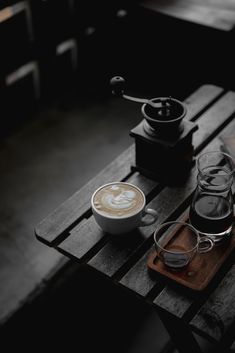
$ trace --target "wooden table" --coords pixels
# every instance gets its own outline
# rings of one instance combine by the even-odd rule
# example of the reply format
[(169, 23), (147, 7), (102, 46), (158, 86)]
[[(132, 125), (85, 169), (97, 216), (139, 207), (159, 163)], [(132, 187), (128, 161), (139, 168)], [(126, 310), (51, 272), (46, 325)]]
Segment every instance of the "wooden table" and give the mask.
[[(202, 352), (192, 332), (196, 332), (212, 342), (217, 342), (218, 352), (225, 352), (225, 348), (231, 345), (234, 339), (235, 315), (235, 266), (232, 260), (225, 264), (217, 273), (206, 290), (200, 295), (192, 294), (182, 288), (176, 287), (151, 273), (147, 267), (147, 260), (153, 249), (153, 232), (157, 225), (167, 220), (179, 218), (187, 209), (196, 184), (196, 168), (193, 166), (186, 181), (181, 186), (166, 186), (130, 170), (135, 163), (135, 146), (131, 145), (128, 149), (85, 185), (36, 226), (35, 231), (38, 240), (54, 248), (69, 258), (94, 269), (103, 275), (107, 280), (126, 289), (157, 310), (163, 322), (179, 352), (195, 353)], [(104, 234), (97, 225), (93, 218), (90, 206), (90, 198), (95, 189), (105, 183), (119, 180), (126, 180), (140, 187), (146, 195), (148, 206), (157, 210), (159, 217), (155, 224), (137, 230), (129, 237), (112, 237), (108, 234)], [(188, 110), (187, 119), (197, 122), (199, 129), (193, 134), (193, 142), (196, 157), (202, 151), (219, 149), (221, 145), (220, 136), (235, 136), (235, 92), (226, 91), (219, 87), (210, 85), (203, 85), (185, 100)]]

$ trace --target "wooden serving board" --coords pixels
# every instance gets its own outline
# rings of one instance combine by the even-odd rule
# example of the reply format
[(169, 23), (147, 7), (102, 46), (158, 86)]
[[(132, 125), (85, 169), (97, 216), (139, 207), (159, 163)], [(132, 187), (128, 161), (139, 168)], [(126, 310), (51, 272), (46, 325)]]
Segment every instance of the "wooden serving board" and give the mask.
[[(183, 286), (196, 291), (201, 291), (205, 289), (211, 280), (222, 265), (235, 248), (235, 226), (233, 229), (232, 235), (229, 241), (223, 244), (215, 246), (212, 250), (206, 253), (201, 254), (197, 253), (187, 267), (181, 270), (177, 271), (172, 270), (166, 267), (162, 262), (157, 255), (156, 251), (152, 252), (149, 257), (147, 261), (147, 266), (152, 270), (156, 271), (161, 275)], [(185, 234), (182, 234), (181, 240), (183, 245), (185, 240), (184, 238)]]

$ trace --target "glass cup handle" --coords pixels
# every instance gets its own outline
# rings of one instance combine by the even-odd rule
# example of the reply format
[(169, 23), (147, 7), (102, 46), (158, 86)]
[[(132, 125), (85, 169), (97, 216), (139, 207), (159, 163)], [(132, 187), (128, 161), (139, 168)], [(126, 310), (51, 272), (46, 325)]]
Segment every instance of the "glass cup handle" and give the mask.
[[(157, 219), (158, 215), (156, 211), (150, 208), (146, 208), (148, 209), (144, 209), (142, 218), (141, 217), (141, 222), (140, 226), (147, 226), (153, 224)], [(150, 215), (151, 217), (151, 219), (147, 220), (142, 219), (146, 216), (146, 215)]]
[(214, 242), (211, 238), (207, 237), (203, 237), (199, 240), (198, 251), (200, 253), (205, 253), (211, 250), (214, 246)]

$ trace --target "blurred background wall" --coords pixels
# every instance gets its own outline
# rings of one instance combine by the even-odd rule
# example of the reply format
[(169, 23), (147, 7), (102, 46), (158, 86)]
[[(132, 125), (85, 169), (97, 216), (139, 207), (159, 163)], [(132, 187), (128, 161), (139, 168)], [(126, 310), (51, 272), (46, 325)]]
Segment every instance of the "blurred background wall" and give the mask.
[[(154, 11), (152, 4), (159, 2), (147, 1), (123, 0), (81, 0), (28, 0), (24, 1), (2, 0), (0, 6), (0, 34), (1, 50), (0, 65), (1, 133), (17, 125), (28, 113), (64, 93), (73, 85), (81, 97), (88, 94), (100, 95), (109, 93), (109, 79), (114, 75), (123, 75), (128, 83), (127, 89), (137, 94), (157, 96), (166, 94), (180, 98), (184, 96), (200, 83), (213, 83), (235, 87), (230, 72), (233, 63), (232, 46), (233, 31), (228, 32), (208, 25), (202, 25), (169, 15), (165, 12)], [(175, 6), (177, 1), (169, 1), (163, 2)]]

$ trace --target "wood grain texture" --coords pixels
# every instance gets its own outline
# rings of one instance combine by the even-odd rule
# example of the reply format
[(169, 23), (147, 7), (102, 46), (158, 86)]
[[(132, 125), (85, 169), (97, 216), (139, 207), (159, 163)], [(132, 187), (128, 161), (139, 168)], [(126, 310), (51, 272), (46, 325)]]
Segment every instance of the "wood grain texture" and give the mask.
[(145, 238), (140, 230), (136, 230), (127, 235), (122, 235), (114, 237), (110, 237), (108, 243), (87, 263), (92, 267), (109, 276), (113, 276), (128, 259), (132, 253), (138, 249), (138, 247), (144, 242)]
[(219, 97), (224, 91), (221, 87), (210, 85), (204, 85), (200, 87), (193, 93), (187, 98), (185, 99), (184, 104), (185, 102), (187, 108), (187, 112), (186, 119), (190, 120), (194, 120), (198, 113), (201, 112)]
[(229, 328), (234, 321), (235, 315), (235, 303), (234, 299), (235, 295), (235, 266), (234, 264), (225, 276), (217, 288), (212, 294), (207, 301), (202, 307), (198, 313), (191, 322), (191, 325), (198, 329), (199, 331), (203, 331), (216, 340), (220, 341), (225, 333)]
[(149, 256), (152, 252), (154, 249), (153, 245), (141, 258), (141, 259), (132, 266), (131, 270), (127, 272), (124, 276), (120, 281), (121, 284), (137, 293), (142, 296), (146, 296), (150, 291), (152, 288), (158, 284), (158, 281), (154, 275), (150, 273), (148, 267), (146, 266), (147, 260)]
[(127, 180), (128, 182), (133, 184), (141, 189), (147, 197), (154, 189), (155, 189), (159, 186), (158, 182), (150, 179), (136, 172)]
[(199, 128), (193, 136), (193, 144), (195, 147), (196, 152), (202, 148), (208, 141), (210, 139), (216, 134), (218, 130), (225, 122), (229, 120), (232, 114), (234, 114), (235, 108), (235, 92), (229, 92), (222, 97), (209, 109), (204, 113), (202, 117), (197, 121)]
[(61, 251), (65, 254), (76, 258), (77, 260), (82, 258), (86, 253), (102, 239), (105, 237), (105, 234), (100, 228), (97, 224), (93, 216), (88, 219), (90, 220), (85, 220), (81, 223), (74, 229), (70, 233), (69, 237), (66, 238), (64, 242), (57, 246), (57, 249)]
[(105, 168), (95, 177), (90, 181), (81, 189), (74, 194), (47, 217), (38, 224), (35, 229), (35, 233), (38, 239), (50, 245), (55, 239), (78, 219), (90, 208), (90, 199), (95, 189), (105, 183), (124, 179), (130, 172), (130, 165), (133, 164), (134, 158), (134, 145), (132, 145), (120, 155), (110, 164)]
[(171, 313), (180, 318), (182, 318), (185, 313), (190, 307), (193, 302), (193, 299), (178, 292), (170, 287), (166, 286), (159, 295), (155, 298), (153, 302), (159, 307)]

